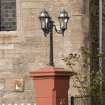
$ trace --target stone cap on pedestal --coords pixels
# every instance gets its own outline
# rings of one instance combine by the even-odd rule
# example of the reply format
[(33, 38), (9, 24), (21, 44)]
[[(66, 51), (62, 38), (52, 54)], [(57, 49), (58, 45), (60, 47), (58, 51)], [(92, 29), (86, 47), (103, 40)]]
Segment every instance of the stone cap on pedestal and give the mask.
[(35, 70), (34, 70), (30, 72), (31, 76), (31, 77), (35, 78), (36, 77), (49, 77), (54, 76), (52, 77), (57, 76), (66, 76), (66, 77), (70, 76), (70, 77), (76, 74), (77, 73), (75, 73), (71, 71), (64, 70), (64, 68), (50, 67), (46, 67), (42, 68), (39, 69)]

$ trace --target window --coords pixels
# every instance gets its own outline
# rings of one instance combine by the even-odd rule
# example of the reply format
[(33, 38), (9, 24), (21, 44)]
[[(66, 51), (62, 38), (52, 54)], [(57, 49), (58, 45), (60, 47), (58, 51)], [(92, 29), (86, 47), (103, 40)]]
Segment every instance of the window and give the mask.
[(15, 31), (16, 29), (16, 0), (0, 0), (0, 31)]

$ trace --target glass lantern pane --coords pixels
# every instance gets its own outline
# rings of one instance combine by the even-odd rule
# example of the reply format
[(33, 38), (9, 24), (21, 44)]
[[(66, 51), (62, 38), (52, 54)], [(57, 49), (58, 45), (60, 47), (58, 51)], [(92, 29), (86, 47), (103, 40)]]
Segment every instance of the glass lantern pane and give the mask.
[(46, 28), (48, 24), (48, 18), (46, 18), (45, 20)]
[(65, 17), (64, 22), (67, 23), (68, 21), (67, 17), (66, 19)]
[(42, 29), (44, 29), (46, 27), (45, 22), (42, 22)]
[(41, 20), (41, 27), (43, 30), (46, 26), (45, 19), (41, 19), (40, 22)]
[(60, 28), (62, 29), (66, 29), (66, 21), (65, 23), (66, 19), (65, 21), (62, 17), (60, 20), (59, 18), (60, 24)]

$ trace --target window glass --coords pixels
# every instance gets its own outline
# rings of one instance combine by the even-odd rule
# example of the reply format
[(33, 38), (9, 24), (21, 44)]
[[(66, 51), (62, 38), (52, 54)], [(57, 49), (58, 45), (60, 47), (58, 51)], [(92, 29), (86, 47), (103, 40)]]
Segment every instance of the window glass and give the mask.
[(15, 31), (16, 29), (16, 0), (0, 0), (0, 31)]

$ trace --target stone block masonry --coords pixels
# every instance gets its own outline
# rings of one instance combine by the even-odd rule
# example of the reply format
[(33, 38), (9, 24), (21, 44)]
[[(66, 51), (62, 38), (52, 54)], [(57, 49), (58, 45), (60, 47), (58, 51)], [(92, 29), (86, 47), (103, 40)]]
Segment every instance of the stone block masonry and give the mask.
[(17, 103), (9, 104), (11, 103), (7, 104), (2, 104), (4, 103), (0, 104), (1, 105), (25, 105), (23, 104), (28, 105), (37, 105), (34, 103)]
[[(88, 44), (89, 23), (89, 13), (88, 15), (89, 10), (88, 6), (89, 4), (89, 0), (37, 0), (16, 0), (16, 24), (17, 30), (15, 31), (0, 31), (0, 80), (4, 80), (5, 81), (2, 86), (5, 92), (0, 97), (0, 103), (15, 103), (34, 102), (34, 98), (35, 96), (32, 82), (29, 76), (29, 72), (34, 69), (40, 68), (46, 66), (48, 63), (48, 38), (44, 37), (43, 33), (40, 26), (40, 22), (38, 18), (41, 11), (44, 8), (48, 11), (51, 16), (55, 20), (56, 24), (59, 24), (57, 18), (59, 14), (61, 8), (65, 8), (65, 9), (68, 13), (70, 17), (70, 18), (67, 31), (65, 32), (65, 36), (63, 37), (54, 32), (54, 58), (55, 66), (60, 67), (64, 67), (67, 69), (63, 61), (62, 62), (62, 57), (67, 55), (68, 53), (77, 52), (78, 52), (81, 46), (84, 46)], [(22, 92), (16, 92), (14, 89), (14, 82), (12, 82), (16, 79), (21, 79), (25, 80), (25, 84), (24, 91)], [(70, 92), (71, 95), (77, 95), (79, 94), (78, 90), (77, 90), (73, 88)], [(9, 3), (11, 1), (9, 0), (5, 0)], [(78, 71), (78, 68), (75, 70)]]

